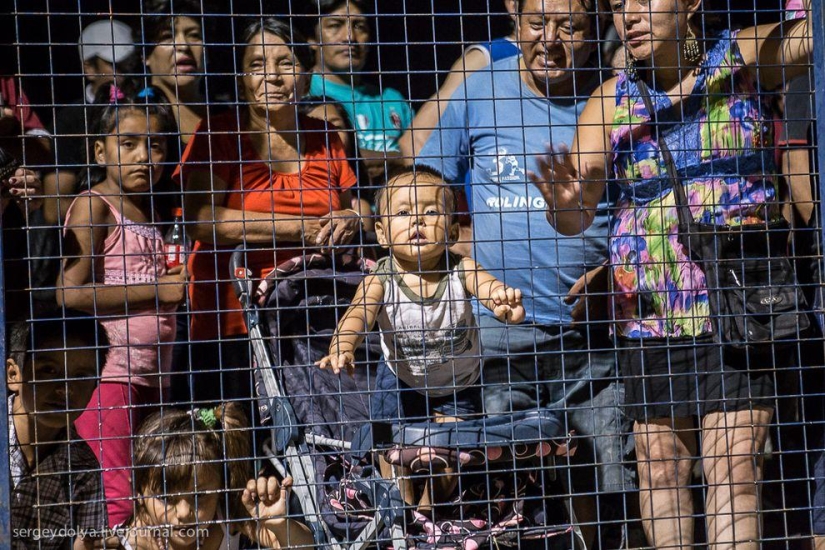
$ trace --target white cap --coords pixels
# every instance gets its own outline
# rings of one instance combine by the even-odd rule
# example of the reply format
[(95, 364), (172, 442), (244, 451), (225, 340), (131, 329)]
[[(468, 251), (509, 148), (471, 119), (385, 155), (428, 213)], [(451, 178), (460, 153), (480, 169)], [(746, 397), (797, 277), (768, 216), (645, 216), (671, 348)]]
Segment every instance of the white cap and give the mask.
[(79, 40), (80, 57), (84, 62), (97, 57), (111, 63), (117, 63), (126, 58), (135, 51), (135, 47), (131, 28), (123, 22), (116, 20), (100, 20), (89, 25), (83, 30)]

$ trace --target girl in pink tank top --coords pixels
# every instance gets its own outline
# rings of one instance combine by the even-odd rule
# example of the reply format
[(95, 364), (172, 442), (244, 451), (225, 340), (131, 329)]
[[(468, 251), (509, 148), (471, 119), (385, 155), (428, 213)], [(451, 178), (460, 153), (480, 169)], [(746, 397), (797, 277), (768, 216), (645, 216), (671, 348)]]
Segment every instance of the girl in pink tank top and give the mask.
[(77, 432), (88, 441), (101, 464), (110, 525), (115, 525), (132, 516), (131, 468), (132, 464), (131, 439), (141, 420), (161, 399), (162, 391), (167, 388), (176, 329), (174, 313), (185, 294), (185, 274), (182, 267), (167, 269), (164, 258), (162, 234), (154, 224), (151, 191), (161, 176), (166, 155), (166, 136), (175, 130), (168, 108), (156, 105), (128, 103), (117, 90), (112, 96), (121, 101), (109, 105), (101, 115), (94, 153), (101, 180), (75, 199), (68, 212), (65, 225), (65, 257), (58, 285), (58, 303), (96, 315), (108, 331), (111, 347), (98, 387), (86, 410), (76, 422)]

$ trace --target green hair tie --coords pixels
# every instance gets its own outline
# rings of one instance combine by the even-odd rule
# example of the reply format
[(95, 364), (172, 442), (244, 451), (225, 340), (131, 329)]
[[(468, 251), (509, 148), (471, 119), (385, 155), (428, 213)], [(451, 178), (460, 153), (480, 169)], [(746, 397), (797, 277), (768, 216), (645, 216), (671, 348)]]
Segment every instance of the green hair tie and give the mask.
[(218, 424), (218, 420), (215, 414), (215, 410), (211, 408), (196, 408), (193, 412), (193, 416), (197, 419), (208, 429), (212, 429)]

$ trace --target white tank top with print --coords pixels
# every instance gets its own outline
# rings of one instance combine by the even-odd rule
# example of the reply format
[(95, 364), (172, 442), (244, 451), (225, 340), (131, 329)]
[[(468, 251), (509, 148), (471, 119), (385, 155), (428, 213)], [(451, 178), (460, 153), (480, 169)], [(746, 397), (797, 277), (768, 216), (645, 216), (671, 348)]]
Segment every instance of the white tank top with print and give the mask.
[(472, 311), (472, 302), (465, 288), (465, 277), (459, 256), (450, 254), (448, 264), (432, 298), (421, 298), (408, 287), (394, 268), (391, 258), (380, 259), (374, 271), (384, 285), (384, 303), (378, 316), (378, 323), (381, 333), (381, 344), (385, 359), (390, 368), (401, 381), (422, 393), (435, 397), (448, 395), (476, 382), (479, 378), (481, 361), (478, 330)]

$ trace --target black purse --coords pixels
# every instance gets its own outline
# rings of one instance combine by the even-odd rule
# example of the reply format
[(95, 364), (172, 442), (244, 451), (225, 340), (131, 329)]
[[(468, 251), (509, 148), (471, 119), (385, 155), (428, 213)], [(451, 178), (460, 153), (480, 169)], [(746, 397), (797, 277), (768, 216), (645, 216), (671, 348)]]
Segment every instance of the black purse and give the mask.
[[(725, 353), (756, 359), (770, 359), (776, 354), (794, 346), (811, 327), (806, 300), (787, 254), (791, 226), (784, 219), (762, 223), (735, 226), (697, 223), (691, 214), (682, 181), (677, 172), (674, 161), (665, 140), (661, 138), (658, 142), (672, 185), (677, 208), (679, 241), (705, 273), (716, 340), (724, 345)], [(638, 78), (637, 84), (646, 107), (652, 118), (656, 116), (649, 90), (644, 81)]]

